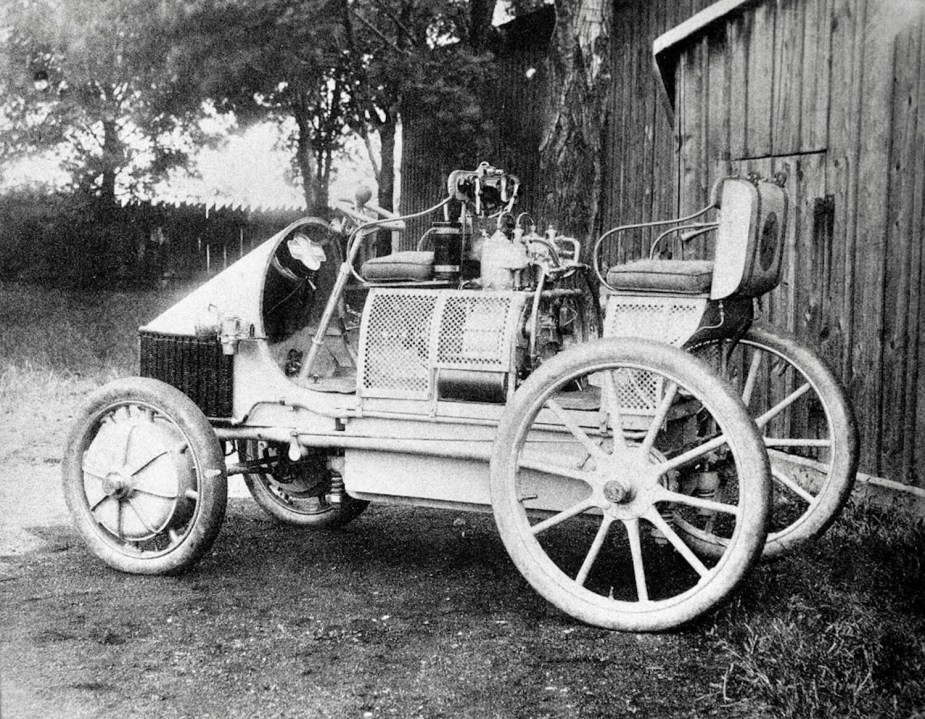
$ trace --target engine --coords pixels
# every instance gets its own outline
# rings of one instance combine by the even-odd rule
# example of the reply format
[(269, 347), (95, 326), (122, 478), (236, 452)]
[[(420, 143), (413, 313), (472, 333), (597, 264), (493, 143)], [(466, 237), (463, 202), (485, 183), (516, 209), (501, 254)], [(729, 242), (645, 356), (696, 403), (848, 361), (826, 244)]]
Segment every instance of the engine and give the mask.
[[(560, 236), (551, 228), (540, 236), (529, 213), (512, 214), (520, 183), (516, 177), (483, 163), (476, 171), (455, 171), (448, 177), (448, 202), (443, 222), (436, 222), (419, 245), (433, 244), (433, 280), (447, 289), (438, 289), (420, 282), (382, 283), (371, 292), (364, 311), (359, 360), (359, 391), (363, 396), (496, 402), (506, 402), (520, 381), (544, 361), (571, 344), (599, 335), (598, 305), (587, 267), (580, 262), (581, 249), (578, 240)], [(376, 261), (383, 266), (403, 259), (395, 255)]]

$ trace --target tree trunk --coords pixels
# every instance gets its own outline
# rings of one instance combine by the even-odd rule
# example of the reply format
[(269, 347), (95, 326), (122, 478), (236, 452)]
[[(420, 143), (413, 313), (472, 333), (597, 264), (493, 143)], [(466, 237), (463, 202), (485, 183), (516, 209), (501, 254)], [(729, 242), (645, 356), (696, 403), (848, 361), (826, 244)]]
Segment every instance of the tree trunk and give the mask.
[(469, 43), (472, 49), (478, 52), (485, 51), (488, 47), (490, 38), (493, 31), (492, 22), (496, 0), (470, 0), (470, 16)]
[(554, 219), (556, 225), (581, 238), (588, 239), (596, 232), (602, 191), (603, 156), (602, 151), (612, 83), (610, 49), (613, 19), (613, 3), (603, 0), (556, 0), (556, 28), (550, 65), (550, 90), (540, 151), (541, 177), (545, 178), (542, 194), (543, 214)]
[(103, 136), (101, 166), (100, 205), (102, 210), (107, 216), (112, 214), (116, 205), (115, 189), (117, 172), (122, 165), (124, 159), (116, 122), (109, 119), (103, 119)]
[[(396, 113), (387, 112), (385, 121), (378, 126), (381, 148), (381, 161), (378, 182), (378, 203), (381, 208), (388, 210), (393, 210), (393, 204), (395, 177), (394, 168), (396, 121)], [(376, 243), (376, 255), (381, 256), (392, 252), (392, 233), (388, 231), (381, 231), (377, 234)]]
[(318, 214), (319, 208), (324, 212), (327, 206), (327, 197), (324, 198), (324, 203), (319, 206), (320, 202), (317, 175), (317, 164), (312, 145), (312, 127), (306, 113), (297, 102), (292, 109), (297, 128), (297, 145), (296, 149), (297, 163), (302, 180), (303, 192), (308, 214)]

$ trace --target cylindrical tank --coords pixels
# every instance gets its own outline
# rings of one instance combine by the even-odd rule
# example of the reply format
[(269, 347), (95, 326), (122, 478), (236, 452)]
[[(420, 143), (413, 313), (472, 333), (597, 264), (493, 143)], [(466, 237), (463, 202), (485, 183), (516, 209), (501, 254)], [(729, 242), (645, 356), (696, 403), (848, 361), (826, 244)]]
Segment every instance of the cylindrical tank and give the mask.
[(481, 282), (483, 290), (510, 290), (515, 288), (515, 273), (527, 266), (528, 260), (526, 252), (526, 247), (521, 241), (509, 239), (503, 230), (499, 229), (485, 241), (482, 251), (481, 262)]
[(433, 222), (434, 272), (435, 279), (457, 282), (460, 277), (462, 254), (462, 243), (461, 224), (453, 222)]

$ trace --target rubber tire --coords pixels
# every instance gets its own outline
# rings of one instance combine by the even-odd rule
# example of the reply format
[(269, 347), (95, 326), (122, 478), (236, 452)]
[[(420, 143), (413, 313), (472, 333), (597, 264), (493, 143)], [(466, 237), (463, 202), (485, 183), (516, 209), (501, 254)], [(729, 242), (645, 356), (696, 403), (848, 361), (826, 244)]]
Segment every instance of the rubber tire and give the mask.
[[(279, 523), (294, 526), (318, 529), (331, 529), (341, 527), (356, 519), (368, 506), (368, 502), (351, 497), (345, 493), (341, 505), (334, 505), (326, 512), (314, 514), (295, 511), (281, 501), (267, 486), (270, 475), (249, 473), (244, 475), (244, 481), (252, 497), (259, 507)], [(254, 442), (249, 440), (241, 443), (249, 447), (253, 446)], [(245, 450), (248, 459), (252, 459), (256, 455), (251, 455), (249, 450)], [(287, 451), (284, 446), (281, 451)]]
[[(82, 406), (68, 436), (62, 463), (62, 472), (64, 496), (76, 530), (94, 554), (114, 569), (131, 574), (178, 574), (189, 569), (207, 553), (218, 535), (225, 513), (227, 494), (225, 463), (220, 444), (208, 420), (197, 406), (184, 394), (172, 386), (155, 379), (132, 377), (111, 382), (90, 395)], [(123, 404), (144, 404), (168, 418), (186, 438), (197, 470), (198, 494), (191, 527), (178, 545), (167, 553), (152, 557), (142, 557), (121, 551), (91, 515), (84, 492), (83, 455), (95, 436), (97, 425), (102, 418)]]
[[(677, 627), (713, 609), (733, 592), (760, 556), (765, 540), (770, 498), (768, 457), (759, 433), (738, 397), (704, 363), (681, 350), (648, 340), (621, 338), (600, 340), (572, 348), (545, 362), (519, 389), (501, 417), (491, 459), (491, 498), (495, 520), (502, 540), (515, 566), (538, 593), (565, 613), (588, 624), (612, 630), (629, 631), (659, 631)], [(518, 499), (514, 478), (517, 458), (528, 430), (547, 397), (568, 378), (624, 361), (661, 372), (698, 393), (715, 416), (724, 418), (724, 433), (737, 454), (739, 474), (748, 483), (742, 495), (740, 520), (727, 553), (716, 566), (716, 574), (699, 591), (675, 604), (665, 599), (665, 606), (655, 607), (651, 601), (645, 609), (627, 609), (631, 602), (618, 602), (584, 589), (555, 565), (532, 534)]]
[[(836, 445), (832, 455), (832, 468), (816, 498), (814, 505), (795, 522), (781, 531), (770, 532), (762, 555), (763, 559), (780, 558), (822, 535), (835, 520), (850, 496), (855, 482), (859, 457), (859, 435), (852, 407), (840, 382), (812, 349), (789, 333), (755, 325), (744, 336), (740, 342), (779, 353), (809, 380), (825, 411), (831, 436)], [(690, 350), (694, 351), (706, 345), (698, 345)], [(775, 484), (772, 479), (772, 493)]]

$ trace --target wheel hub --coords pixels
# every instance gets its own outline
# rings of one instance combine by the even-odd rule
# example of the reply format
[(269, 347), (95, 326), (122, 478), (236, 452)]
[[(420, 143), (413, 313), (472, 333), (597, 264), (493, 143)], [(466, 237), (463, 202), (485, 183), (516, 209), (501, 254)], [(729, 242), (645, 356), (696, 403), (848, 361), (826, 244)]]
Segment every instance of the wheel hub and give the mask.
[(101, 487), (103, 492), (108, 496), (115, 499), (121, 499), (127, 497), (132, 488), (132, 484), (131, 479), (117, 472), (111, 472), (102, 479)]
[(610, 480), (604, 485), (603, 492), (606, 499), (611, 502), (616, 504), (627, 503), (631, 501), (634, 495), (632, 487), (627, 485), (623, 482), (615, 480)]
[(648, 457), (644, 457), (636, 450), (630, 450), (613, 455), (601, 478), (602, 482), (599, 489), (606, 505), (601, 507), (617, 519), (631, 519), (644, 516), (652, 507), (653, 499), (651, 488), (658, 483), (657, 470)]

